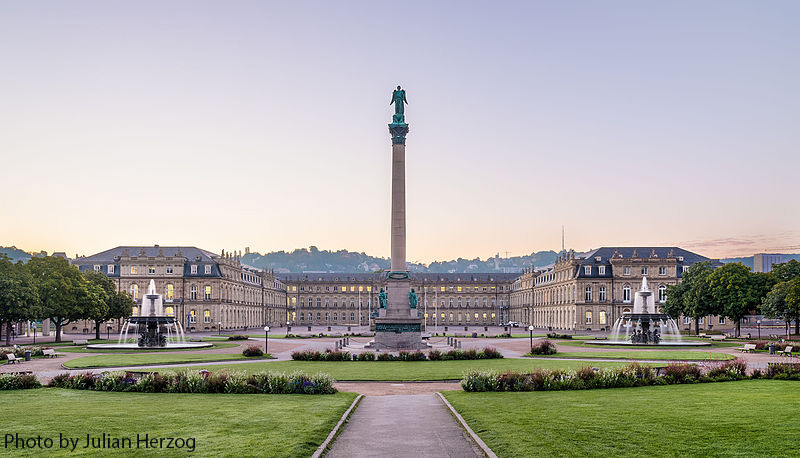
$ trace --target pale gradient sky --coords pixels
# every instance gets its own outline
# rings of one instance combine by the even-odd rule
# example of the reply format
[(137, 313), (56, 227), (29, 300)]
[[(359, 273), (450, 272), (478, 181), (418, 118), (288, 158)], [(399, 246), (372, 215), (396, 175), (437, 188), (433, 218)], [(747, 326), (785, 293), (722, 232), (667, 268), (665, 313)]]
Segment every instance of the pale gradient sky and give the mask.
[(567, 245), (580, 250), (606, 245), (679, 245), (709, 256), (749, 255), (757, 251), (800, 251), (800, 214), (798, 202), (800, 74), (800, 2), (792, 1), (383, 2), (195, 1), (0, 2), (0, 160), (0, 245), (88, 254), (122, 244), (189, 244), (212, 250), (249, 248), (262, 252), (315, 245), (323, 249), (345, 248), (387, 257), (389, 252), (390, 93), (398, 83), (407, 88), (408, 259), (419, 261), (560, 249), (561, 225), (566, 225)]

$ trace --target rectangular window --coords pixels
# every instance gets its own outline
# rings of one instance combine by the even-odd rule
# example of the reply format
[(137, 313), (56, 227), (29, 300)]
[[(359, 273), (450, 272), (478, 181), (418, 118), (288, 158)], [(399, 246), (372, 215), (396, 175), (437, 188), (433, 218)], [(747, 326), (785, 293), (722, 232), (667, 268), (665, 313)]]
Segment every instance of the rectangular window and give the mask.
[(599, 266), (598, 269), (598, 274), (602, 276), (603, 275), (605, 275), (605, 266)]
[(196, 323), (197, 318), (196, 316), (196, 312), (193, 310), (190, 311), (189, 322), (192, 323)]
[(100, 270), (100, 265), (94, 265), (93, 268), (93, 270), (99, 272)]
[(600, 311), (599, 314), (599, 324), (602, 325), (606, 325), (607, 323), (607, 316), (605, 311)]
[(211, 274), (212, 265), (205, 265), (204, 268), (204, 274), (208, 275)]
[(648, 267), (642, 267), (641, 270), (641, 274), (644, 276), (648, 275)]
[(684, 324), (686, 325), (691, 324), (691, 318), (687, 316), (688, 317), (684, 317)]
[(700, 317), (698, 321), (700, 325), (704, 324), (704, 317)]
[(212, 292), (212, 288), (210, 285), (206, 285), (204, 288), (204, 299), (207, 300), (211, 300)]
[(623, 275), (628, 276), (632, 275), (631, 274), (631, 272), (630, 267), (624, 267), (624, 271)]
[(154, 275), (155, 273), (155, 267), (153, 266), (149, 266), (148, 269), (148, 274), (150, 275)]
[(659, 275), (664, 276), (667, 274), (666, 269), (666, 267), (662, 266), (663, 267), (659, 267)]
[(138, 272), (138, 270), (137, 266), (131, 266), (130, 269), (130, 273), (133, 274), (137, 274)]
[(592, 288), (590, 287), (586, 287), (585, 292), (585, 301), (587, 302), (591, 302), (592, 300)]
[(592, 324), (592, 313), (591, 311), (587, 311), (585, 312), (586, 324)]
[(689, 266), (682, 266), (682, 272), (687, 272), (689, 270)]
[(584, 271), (585, 275), (591, 275), (591, 266), (587, 266), (589, 265), (585, 266), (584, 267)]
[(193, 284), (190, 288), (190, 299), (193, 300), (197, 300), (197, 287), (194, 285)]
[(166, 273), (169, 274), (173, 274), (173, 267), (171, 266), (167, 266), (166, 269)]
[(211, 317), (210, 312), (209, 310), (205, 310), (204, 313), (204, 323), (210, 323), (211, 321)]
[(725, 323), (725, 318), (724, 316), (720, 316), (718, 321), (720, 325), (724, 325)]
[[(599, 289), (599, 301), (601, 302), (605, 302), (606, 300), (606, 288), (603, 286), (602, 285)], [(605, 312), (600, 312), (603, 313)], [(600, 323), (603, 324), (605, 323)]]
[(112, 264), (111, 264), (107, 266), (107, 273), (109, 274), (113, 274), (115, 271), (115, 266)]
[(197, 265), (191, 265), (190, 270), (190, 271), (192, 275), (196, 275), (197, 273)]

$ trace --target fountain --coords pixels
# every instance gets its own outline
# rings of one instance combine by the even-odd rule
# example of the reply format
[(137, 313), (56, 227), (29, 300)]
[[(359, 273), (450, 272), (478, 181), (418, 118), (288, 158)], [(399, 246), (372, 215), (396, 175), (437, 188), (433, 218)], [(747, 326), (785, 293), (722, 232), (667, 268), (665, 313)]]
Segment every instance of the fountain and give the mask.
[[(194, 342), (187, 342), (180, 322), (173, 316), (165, 315), (163, 307), (162, 296), (156, 293), (155, 282), (151, 279), (147, 294), (143, 295), (142, 303), (140, 308), (139, 315), (129, 317), (121, 329), (119, 339), (116, 344), (91, 344), (86, 348), (97, 349), (179, 349), (211, 347), (212, 343)], [(127, 342), (129, 329), (133, 326), (137, 330), (139, 337), (136, 343)]]
[(624, 312), (622, 317), (617, 319), (608, 340), (588, 341), (587, 343), (598, 345), (651, 345), (674, 346), (709, 346), (709, 342), (682, 341), (679, 329), (675, 320), (663, 313), (657, 311), (653, 292), (649, 290), (646, 277), (643, 277), (640, 290), (636, 292), (632, 312)]

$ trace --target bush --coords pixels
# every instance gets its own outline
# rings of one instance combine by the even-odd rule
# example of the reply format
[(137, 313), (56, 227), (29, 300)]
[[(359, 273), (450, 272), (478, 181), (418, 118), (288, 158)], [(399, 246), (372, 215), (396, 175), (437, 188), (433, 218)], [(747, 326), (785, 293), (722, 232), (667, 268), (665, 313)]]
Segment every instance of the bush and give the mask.
[(250, 338), (246, 335), (231, 335), (230, 337), (229, 335), (227, 340), (232, 341), (248, 340)]
[(530, 355), (552, 355), (557, 353), (557, 350), (555, 344), (548, 340), (543, 340), (535, 343), (531, 348)]
[(438, 361), (442, 359), (442, 355), (441, 351), (434, 349), (433, 349), (428, 352), (427, 356), (428, 360), (434, 361)]
[(702, 374), (701, 368), (697, 365), (686, 363), (669, 363), (663, 370), (663, 377), (667, 379), (668, 382), (673, 383), (689, 383), (698, 380)]
[(479, 359), (500, 359), (504, 357), (498, 350), (493, 347), (487, 347), (478, 352)]
[(14, 390), (38, 388), (42, 386), (34, 374), (0, 374), (0, 390)]
[(744, 378), (747, 374), (747, 365), (746, 361), (740, 358), (736, 358), (736, 359), (714, 364), (710, 368), (707, 374), (709, 377), (716, 378), (725, 378), (733, 380), (738, 380)]
[(548, 333), (546, 336), (551, 339), (572, 339), (573, 336), (569, 334)]
[(395, 356), (389, 353), (378, 353), (377, 357), (377, 361), (392, 361), (397, 360)]
[(350, 361), (351, 357), (350, 353), (346, 351), (332, 351), (328, 349), (320, 355), (324, 361)]
[(774, 363), (770, 362), (764, 376), (768, 378), (771, 378), (787, 380), (800, 380), (800, 363)]
[(425, 354), (421, 351), (415, 351), (411, 352), (405, 351), (400, 351), (398, 355), (397, 360), (402, 361), (423, 361), (427, 359)]
[(354, 355), (354, 360), (356, 359), (359, 361), (375, 361), (375, 353), (367, 351), (355, 356)]
[(263, 356), (264, 354), (263, 350), (259, 346), (255, 345), (251, 345), (246, 348), (242, 351), (242, 354), (246, 357), (256, 357)]

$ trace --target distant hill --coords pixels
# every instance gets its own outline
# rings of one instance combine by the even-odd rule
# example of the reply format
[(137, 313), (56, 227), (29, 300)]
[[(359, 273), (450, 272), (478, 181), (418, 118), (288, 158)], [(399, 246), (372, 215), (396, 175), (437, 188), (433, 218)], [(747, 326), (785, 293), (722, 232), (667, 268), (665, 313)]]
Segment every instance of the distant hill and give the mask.
[[(754, 256), (746, 257), (727, 258), (719, 260), (723, 263), (735, 263), (739, 262), (748, 267), (752, 270), (754, 265)], [(787, 262), (793, 259), (800, 261), (800, 254), (782, 254), (783, 262)]]
[(19, 249), (14, 246), (8, 247), (0, 247), (0, 255), (5, 255), (14, 262), (20, 261), (27, 262), (33, 256), (47, 256), (47, 252), (43, 251), (36, 253), (32, 254)]
[[(242, 257), (242, 262), (258, 268), (273, 269), (278, 273), (324, 272), (372, 272), (390, 268), (390, 259), (371, 256), (365, 253), (351, 252), (346, 250), (330, 251), (311, 246), (307, 249), (301, 248), (290, 252), (282, 251), (264, 254), (247, 252)], [(407, 265), (412, 272), (459, 273), (479, 272), (483, 273), (500, 272), (519, 272), (524, 268), (535, 266), (543, 266), (554, 262), (557, 253), (553, 251), (544, 251), (524, 256), (501, 258), (497, 255), (483, 260), (479, 258), (469, 259), (460, 258), (455, 260), (434, 262), (428, 265), (413, 263)]]

